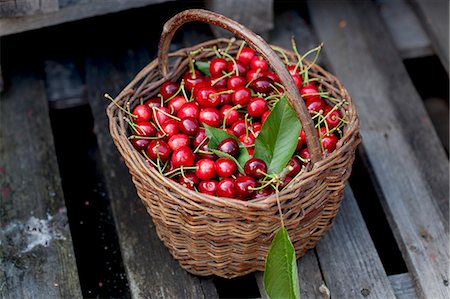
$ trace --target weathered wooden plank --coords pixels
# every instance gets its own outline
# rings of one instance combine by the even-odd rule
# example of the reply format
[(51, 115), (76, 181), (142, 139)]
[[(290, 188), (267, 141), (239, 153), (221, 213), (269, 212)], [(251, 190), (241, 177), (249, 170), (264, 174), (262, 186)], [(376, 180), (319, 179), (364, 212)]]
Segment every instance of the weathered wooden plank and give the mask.
[(395, 49), (386, 35), (386, 31), (372, 3), (368, 1), (327, 3), (310, 1), (309, 5), (314, 26), (319, 35), (329, 46), (325, 52), (335, 73), (349, 90), (359, 109), (364, 148), (372, 167), (373, 174), (381, 190), (382, 203), (409, 270), (415, 281), (418, 294), (426, 298), (450, 298), (448, 283), (448, 271), (449, 261), (447, 228), (448, 198), (448, 161), (430, 122)]
[(39, 14), (57, 11), (59, 7), (58, 0), (2, 0), (0, 3), (0, 18), (8, 17), (29, 16), (27, 15)]
[(413, 299), (418, 298), (418, 297), (415, 290), (414, 283), (414, 282), (409, 273), (403, 273), (401, 274), (397, 274), (388, 276), (389, 279), (394, 290), (395, 295), (397, 299)]
[(21, 47), (2, 43), (4, 53), (9, 59), (4, 61), (5, 73), (10, 83), (9, 89), (0, 97), (0, 262), (1, 266), (0, 277), (0, 298), (82, 298), (66, 211), (54, 146), (43, 79), (38, 70), (37, 61), (31, 59), (30, 53), (16, 52)]
[(449, 107), (447, 101), (441, 98), (429, 98), (424, 101), (425, 106), (436, 129), (438, 135), (444, 147), (449, 151), (449, 138), (450, 134), (449, 129)]
[[(215, 0), (206, 0), (206, 7), (210, 10), (217, 12), (231, 18), (264, 37), (266, 37), (269, 30), (273, 28), (273, 0), (229, 0), (225, 1)], [(212, 25), (212, 29), (215, 35), (219, 37), (230, 36), (232, 35), (229, 33)]]
[(394, 293), (375, 248), (358, 207), (350, 187), (346, 187), (345, 196), (343, 200), (342, 205), (333, 225), (330, 229), (319, 242), (317, 246), (317, 253), (326, 284), (330, 291), (331, 297), (338, 298), (358, 298), (370, 296), (372, 298), (395, 298)]
[(25, 31), (49, 26), (82, 19), (95, 16), (111, 13), (133, 8), (142, 7), (147, 5), (159, 3), (167, 1), (168, 0), (92, 0), (90, 1), (82, 1), (79, 3), (63, 7), (57, 11), (44, 14), (38, 14), (26, 17), (6, 18), (0, 18), (0, 36), (2, 36)]
[(449, 71), (449, 0), (435, 0), (431, 1), (427, 0), (415, 0), (412, 1), (421, 21), (427, 31), (434, 49), (448, 73)]
[[(97, 134), (102, 160), (107, 189), (113, 211), (122, 252), (124, 264), (133, 298), (216, 298), (217, 294), (211, 280), (196, 277), (184, 271), (171, 256), (157, 236), (151, 219), (139, 199), (127, 169), (122, 162), (109, 134), (105, 108), (108, 103), (103, 97), (105, 91), (115, 95), (128, 83), (139, 69), (149, 62), (148, 56), (143, 49), (137, 50), (127, 50), (111, 57), (93, 56), (89, 57), (86, 64), (87, 92), (95, 121), (95, 130)], [(109, 48), (107, 52), (113, 52)]]
[(380, 9), (380, 13), (384, 21), (396, 47), (399, 51), (402, 58), (412, 58), (430, 55), (433, 54), (431, 43), (418, 18), (409, 4), (404, 0), (377, 0)]
[[(314, 250), (309, 250), (297, 263), (298, 269), (298, 273), (300, 285), (300, 297), (304, 299), (322, 298), (322, 294), (320, 288), (324, 283), (315, 252)], [(262, 271), (255, 274), (258, 285), (259, 290), (262, 298), (266, 299), (268, 298), (266, 294), (264, 288), (263, 275)]]

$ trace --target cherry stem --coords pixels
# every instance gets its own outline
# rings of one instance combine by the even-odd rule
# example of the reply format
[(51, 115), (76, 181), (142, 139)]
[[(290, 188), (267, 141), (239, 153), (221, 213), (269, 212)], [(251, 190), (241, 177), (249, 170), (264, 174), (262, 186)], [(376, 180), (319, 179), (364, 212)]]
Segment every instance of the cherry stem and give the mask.
[(281, 57), (285, 60), (285, 64), (288, 65), (289, 65), (289, 60), (288, 58), (284, 52), (285, 51), (283, 51), (277, 47), (271, 47), (273, 50), (280, 54)]
[(143, 133), (145, 132), (140, 132), (135, 128), (139, 126), (133, 122), (132, 121), (132, 120), (127, 119), (129, 118), (124, 117), (123, 119), (128, 123), (133, 131), (137, 134)]
[(142, 139), (153, 140), (165, 138), (162, 136), (158, 136), (154, 137), (146, 136), (132, 135), (127, 138), (129, 139)]
[(192, 52), (188, 54), (189, 69), (192, 75), (192, 78), (195, 79), (196, 79), (195, 68), (194, 63), (195, 61), (191, 55)]
[(237, 59), (239, 57), (242, 51), (242, 50), (246, 43), (247, 42), (243, 41), (242, 42), (240, 46), (236, 55)]
[[(300, 66), (300, 71), (303, 71), (303, 63), (302, 58), (298, 51), (294, 37), (293, 38), (292, 36), (291, 41), (292, 48), (294, 52), (297, 57), (297, 61), (298, 61), (295, 67), (295, 71), (297, 71), (297, 65)], [(304, 78), (302, 79), (307, 79), (305, 78)]]
[(258, 78), (259, 77), (257, 77), (260, 72), (261, 72), (261, 68), (258, 68), (255, 74), (251, 80), (247, 83), (245, 87), (248, 88), (252, 82)]
[(138, 116), (131, 113), (118, 104), (115, 99), (112, 98), (109, 94), (105, 93), (104, 96), (104, 97), (108, 99), (121, 110), (128, 115), (129, 115), (134, 118), (137, 118)]
[(217, 57), (221, 58), (223, 53), (220, 53), (215, 45), (213, 48), (213, 50), (215, 53)]
[(236, 38), (232, 37), (229, 42), (227, 46), (223, 51), (224, 53), (228, 53), (229, 50), (233, 44), (236, 40)]
[(195, 149), (193, 153), (196, 153), (208, 138), (209, 137), (205, 137), (199, 144)]
[(183, 88), (184, 82), (184, 80), (182, 80), (179, 87), (175, 93), (166, 100), (163, 102), (166, 103), (168, 102), (178, 95)]
[(226, 127), (226, 120), (228, 116), (231, 111), (232, 110), (236, 110), (242, 107), (240, 104), (238, 104), (234, 106), (233, 107), (226, 111), (223, 122), (222, 126), (224, 130)]
[(211, 86), (213, 86), (219, 82), (221, 80), (225, 78), (230, 77), (233, 75), (233, 72), (228, 72), (230, 73), (226, 73), (222, 76), (213, 80), (212, 82), (211, 80)]
[(190, 98), (188, 98), (185, 90), (184, 84), (184, 80), (183, 78), (181, 83), (180, 87), (181, 85), (181, 90), (185, 99), (189, 102), (190, 102)]
[(157, 109), (156, 107), (152, 107), (153, 115), (155, 121), (157, 126), (163, 134), (163, 136), (166, 136), (166, 134), (164, 130), (162, 129), (161, 124), (160, 124), (156, 114), (156, 109)]
[(323, 47), (323, 43), (322, 42), (319, 46), (310, 50), (302, 56), (302, 60), (311, 53), (316, 52), (315, 56), (312, 62), (305, 68), (300, 72), (300, 76), (302, 73), (303, 72), (305, 72), (305, 83), (309, 82), (308, 81), (308, 72), (311, 68), (316, 62)]
[(232, 56), (227, 53), (223, 53), (223, 57), (224, 55), (225, 57), (230, 59), (233, 63), (235, 68), (236, 75), (239, 76), (239, 72), (236, 61)]
[(153, 107), (153, 109), (157, 110), (162, 113), (169, 117), (178, 121), (181, 121), (181, 119), (166, 112), (162, 110), (157, 107)]
[(234, 92), (233, 90), (223, 90), (225, 91), (221, 91), (216, 93), (209, 94), (209, 98), (211, 98), (218, 95), (225, 94), (230, 94)]

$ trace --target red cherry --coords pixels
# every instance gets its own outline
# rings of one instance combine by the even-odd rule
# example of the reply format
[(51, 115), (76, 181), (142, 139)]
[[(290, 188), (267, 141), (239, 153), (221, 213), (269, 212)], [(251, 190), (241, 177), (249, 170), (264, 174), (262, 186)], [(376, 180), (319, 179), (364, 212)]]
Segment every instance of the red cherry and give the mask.
[(149, 122), (138, 122), (134, 128), (133, 132), (136, 133), (137, 136), (141, 136), (152, 137), (156, 135), (157, 131), (157, 130), (153, 124)]
[(198, 84), (202, 82), (204, 82), (204, 78), (198, 70), (194, 70), (194, 74), (193, 75), (191, 71), (187, 71), (184, 75), (183, 78), (185, 86), (188, 91), (192, 91), (194, 87)]
[(218, 150), (231, 155), (231, 156), (236, 157), (239, 155), (239, 146), (237, 142), (234, 138), (227, 138), (222, 141), (221, 141), (217, 147)]
[(232, 95), (232, 100), (235, 105), (239, 105), (244, 106), (248, 103), (251, 98), (252, 95), (250, 89), (249, 89), (245, 87), (239, 87), (235, 89), (233, 94)]
[(300, 157), (306, 160), (309, 160), (310, 158), (310, 153), (308, 148), (305, 148), (301, 150), (300, 153)]
[(246, 75), (246, 80), (247, 82), (251, 82), (253, 80), (262, 76), (261, 72), (258, 70), (256, 70), (250, 69)]
[(190, 136), (195, 136), (197, 133), (199, 129), (199, 125), (197, 119), (191, 117), (187, 117), (182, 119), (181, 120), (179, 123), (179, 127), (180, 131)]
[(306, 136), (304, 130), (305, 129), (301, 129), (299, 133), (299, 136), (297, 145), (296, 150), (300, 150), (304, 143), (305, 145), (306, 143)]
[(237, 170), (237, 166), (235, 162), (227, 158), (219, 158), (219, 159), (215, 161), (215, 169), (218, 176), (226, 178), (232, 176)]
[(149, 145), (146, 151), (147, 154), (149, 158), (155, 161), (159, 158), (162, 162), (163, 162), (167, 161), (169, 157), (171, 152), (170, 148), (166, 142), (162, 140), (152, 140)]
[(140, 122), (147, 122), (150, 120), (152, 112), (150, 107), (147, 105), (142, 104), (135, 107), (132, 112), (133, 116), (133, 121), (137, 123)]
[(324, 101), (322, 99), (318, 98), (318, 99), (311, 100), (307, 100), (306, 103), (305, 103), (308, 109), (308, 111), (313, 112), (319, 113), (321, 111), (323, 112), (325, 105)]
[(248, 135), (244, 134), (238, 137), (239, 140), (246, 148), (254, 146), (255, 141), (255, 137), (251, 134)]
[(266, 188), (258, 190), (255, 192), (252, 198), (255, 199), (259, 199), (267, 197), (275, 193), (275, 191), (274, 189), (270, 187), (266, 187)]
[[(220, 104), (218, 105), (227, 105), (232, 104), (232, 97), (231, 93), (221, 93), (220, 96)], [(228, 89), (217, 89), (218, 94), (219, 93), (223, 91), (225, 91)]]
[(176, 134), (172, 136), (171, 136), (168, 142), (169, 147), (174, 151), (184, 146), (188, 146), (190, 145), (190, 141), (189, 137), (185, 134)]
[(272, 87), (274, 83), (273, 80), (267, 77), (263, 76), (257, 78), (250, 83), (250, 89), (251, 87), (254, 91), (264, 93), (269, 93), (271, 90), (272, 92), (273, 87)]
[(341, 115), (339, 111), (340, 110), (335, 110), (331, 111), (332, 109), (332, 107), (328, 106), (326, 106), (324, 110), (324, 112), (325, 120), (329, 129), (336, 128), (334, 127), (338, 126), (341, 120)]
[(239, 87), (245, 86), (246, 84), (246, 80), (243, 78), (245, 77), (233, 75), (228, 79), (227, 86), (230, 89), (235, 89)]
[(178, 181), (180, 184), (191, 190), (194, 190), (194, 186), (197, 186), (200, 182), (199, 178), (192, 172), (187, 172), (183, 174), (185, 175), (183, 176), (179, 176)]
[(245, 77), (248, 71), (249, 71), (249, 67), (244, 63), (238, 60), (239, 61), (234, 61), (236, 62), (236, 66), (233, 61), (229, 61), (228, 63), (227, 70), (228, 73), (232, 72), (236, 73), (236, 67), (239, 73), (239, 75)]
[(280, 81), (279, 77), (276, 73), (267, 71), (268, 72), (264, 72), (263, 71), (262, 76), (267, 77), (274, 81), (275, 82), (280, 83)]
[(213, 108), (209, 107), (207, 108), (203, 108), (200, 110), (199, 121), (200, 123), (204, 123), (210, 126), (215, 127), (219, 127), (222, 123), (223, 119), (221, 114), (218, 109)]
[(294, 75), (292, 75), (292, 77), (299, 91), (301, 91), (302, 87), (302, 79), (300, 75), (296, 74)]
[(232, 178), (226, 178), (224, 179), (223, 179), (218, 183), (216, 191), (216, 195), (220, 197), (234, 198), (235, 197), (234, 184), (235, 180)]
[(192, 145), (195, 147), (199, 146), (202, 143), (206, 144), (208, 143), (204, 140), (208, 137), (206, 137), (206, 133), (204, 128), (200, 128), (196, 135), (195, 135), (193, 140), (192, 141)]
[(254, 191), (249, 188), (255, 188), (256, 184), (256, 183), (255, 179), (249, 176), (242, 176), (235, 179), (234, 190), (237, 197), (241, 199), (245, 199), (249, 198), (253, 195)]
[(166, 107), (162, 107), (158, 108), (153, 108), (153, 119), (156, 123), (156, 121), (161, 125), (170, 119), (172, 119), (166, 114), (170, 114), (170, 110)]
[[(199, 157), (202, 159), (207, 159), (214, 160), (218, 157), (213, 154), (205, 153), (199, 153)], [(201, 145), (199, 149), (202, 151), (206, 152), (210, 152), (209, 148), (207, 143), (205, 143)]]
[(146, 139), (134, 138), (130, 139), (130, 140), (134, 148), (140, 152), (146, 149), (148, 146), (150, 142), (150, 140)]
[(256, 97), (258, 98), (252, 98), (248, 104), (247, 107), (247, 112), (250, 116), (254, 117), (258, 117), (262, 115), (267, 109), (268, 111), (268, 105), (266, 101), (262, 98)]
[(231, 126), (231, 130), (232, 130), (234, 135), (237, 137), (238, 137), (246, 133), (246, 124), (245, 120), (238, 120)]
[(188, 102), (181, 107), (177, 114), (178, 117), (182, 119), (184, 118), (191, 117), (197, 119), (198, 119), (200, 110), (197, 104), (193, 102)]
[(233, 109), (233, 106), (229, 105), (223, 105), (220, 110), (220, 112), (223, 118), (225, 118), (226, 125), (229, 126), (236, 122), (238, 120), (239, 116), (239, 112), (235, 109)]
[(196, 85), (195, 86), (192, 92), (194, 99), (196, 95), (199, 90), (204, 87), (211, 87), (211, 78), (209, 76), (205, 76), (203, 82), (200, 82)]
[(255, 51), (253, 49), (246, 47), (245, 47), (241, 49), (241, 51), (237, 57), (238, 60), (244, 63), (250, 63), (250, 62), (255, 55)]
[(144, 104), (150, 107), (150, 108), (155, 107), (159, 108), (159, 107), (163, 106), (161, 104), (161, 99), (159, 98), (153, 98), (151, 99), (146, 101)]
[(254, 148), (253, 147), (251, 148), (247, 148), (247, 151), (250, 156), (253, 157), (254, 153)]
[(251, 158), (245, 163), (244, 168), (245, 173), (250, 176), (254, 178), (259, 179), (263, 178), (267, 172), (267, 167), (266, 163), (262, 160), (257, 158)]
[(169, 119), (161, 125), (162, 130), (170, 137), (178, 133), (179, 131), (179, 123), (178, 121), (173, 119)]
[(178, 83), (170, 81), (166, 81), (165, 83), (161, 85), (160, 89), (160, 93), (164, 100), (169, 98), (176, 93), (179, 88), (180, 87)]
[(214, 196), (216, 195), (216, 191), (218, 186), (218, 181), (214, 180), (207, 180), (205, 181), (201, 181), (198, 186), (198, 190), (202, 193)]
[(258, 135), (262, 128), (262, 124), (258, 122), (254, 122), (252, 125), (252, 130), (256, 138), (257, 134)]
[(210, 179), (216, 176), (215, 165), (214, 161), (210, 159), (200, 159), (196, 164), (197, 168), (195, 171), (196, 176), (200, 179), (205, 181)]
[(187, 103), (186, 97), (185, 99), (184, 96), (177, 96), (175, 97), (169, 101), (168, 106), (169, 110), (170, 108), (170, 113), (173, 114), (177, 113), (184, 104)]
[(309, 83), (304, 86), (300, 89), (300, 93), (303, 99), (306, 101), (320, 100), (319, 91), (314, 83), (315, 82), (310, 81)]
[(220, 104), (220, 95), (217, 94), (217, 92), (214, 88), (210, 87), (201, 87), (197, 92), (195, 98), (200, 105), (204, 107), (214, 107)]
[(250, 64), (250, 68), (255, 70), (260, 69), (261, 72), (267, 71), (268, 69), (268, 65), (266, 61), (262, 57), (258, 56), (254, 56), (251, 60)]
[(320, 131), (322, 145), (324, 150), (329, 153), (335, 150), (338, 139), (334, 134), (327, 134), (326, 132), (326, 128), (322, 127), (321, 126)]
[(172, 163), (175, 168), (182, 166), (188, 167), (193, 165), (195, 160), (194, 155), (191, 149), (187, 146), (183, 146), (173, 151), (172, 155), (171, 160)]
[(287, 68), (289, 72), (292, 76), (297, 75), (299, 74), (299, 70), (301, 70), (297, 67), (295, 66), (297, 65), (288, 65)]
[(290, 172), (286, 176), (293, 177), (299, 173), (301, 169), (301, 163), (299, 159), (295, 157), (292, 157), (288, 163), (288, 165)]
[(221, 58), (215, 58), (211, 60), (209, 67), (210, 72), (212, 76), (218, 76), (218, 77), (222, 76), (224, 71), (227, 69), (228, 63), (225, 59)]
[(221, 89), (225, 89), (227, 87), (228, 79), (229, 78), (223, 77), (218, 77), (220, 78), (213, 77), (211, 86), (214, 88)]
[(269, 110), (267, 110), (262, 114), (261, 118), (261, 122), (263, 125), (269, 115), (271, 111)]

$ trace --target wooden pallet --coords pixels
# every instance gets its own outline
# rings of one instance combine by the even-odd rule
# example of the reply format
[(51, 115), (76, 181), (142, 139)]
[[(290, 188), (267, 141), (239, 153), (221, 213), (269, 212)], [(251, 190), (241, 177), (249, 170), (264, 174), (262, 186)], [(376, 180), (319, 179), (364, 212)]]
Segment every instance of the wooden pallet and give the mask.
[[(387, 275), (383, 263), (350, 185), (346, 189), (344, 201), (335, 222), (316, 247), (298, 261), (301, 298), (449, 298), (448, 202), (449, 160), (418, 94), (402, 62), (402, 58), (437, 53), (432, 43), (396, 43), (394, 25), (387, 23), (386, 13), (370, 1), (339, 1), (334, 3), (310, 1), (307, 8), (312, 23), (307, 22), (292, 8), (277, 13), (274, 28), (269, 38), (272, 43), (289, 48), (290, 36), (294, 35), (303, 52), (323, 40), (326, 45), (320, 62), (340, 78), (357, 104), (363, 139), (359, 152), (377, 194), (358, 192), (358, 202), (379, 197), (388, 224), (408, 269), (402, 273)], [(73, 249), (64, 208), (64, 198), (61, 188), (48, 116), (48, 99), (56, 99), (61, 86), (70, 86), (62, 98), (82, 98), (81, 103), (88, 103), (92, 110), (106, 188), (110, 201), (131, 296), (135, 298), (219, 298), (214, 279), (193, 276), (182, 270), (157, 237), (153, 224), (138, 198), (130, 177), (109, 135), (103, 93), (117, 94), (135, 74), (154, 57), (153, 48), (145, 41), (136, 44), (98, 47), (82, 53), (81, 59), (69, 53), (63, 58), (50, 55), (28, 55), (26, 61), (16, 57), (8, 61), (5, 74), (10, 86), (0, 101), (1, 122), (0, 131), (1, 244), (0, 257), (5, 271), (0, 271), (0, 293), (2, 298), (36, 297), (71, 298), (81, 297)], [(48, 244), (29, 243), (34, 233), (25, 229), (33, 218), (52, 228)], [(211, 36), (188, 30), (175, 46), (179, 47), (198, 42)], [(11, 54), (20, 43), (14, 38), (3, 43), (3, 52)], [(51, 73), (55, 66), (71, 70), (65, 81)], [(261, 296), (265, 298), (261, 273), (255, 273)], [(47, 66), (47, 79), (55, 82), (44, 86), (43, 65)], [(12, 124), (25, 123), (25, 128), (16, 131)], [(408, 7), (410, 16), (416, 16), (416, 8)]]

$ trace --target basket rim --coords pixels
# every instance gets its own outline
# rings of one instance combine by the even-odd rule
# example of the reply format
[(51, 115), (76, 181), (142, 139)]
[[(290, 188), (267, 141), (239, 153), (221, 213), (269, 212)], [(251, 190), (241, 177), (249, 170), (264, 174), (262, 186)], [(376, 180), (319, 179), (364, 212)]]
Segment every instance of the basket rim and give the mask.
[[(119, 131), (120, 123), (120, 119), (125, 115), (112, 102), (108, 105), (107, 110), (110, 126), (110, 132), (119, 151), (123, 156), (129, 167), (135, 163), (139, 163), (145, 171), (150, 179), (163, 181), (168, 184), (170, 189), (176, 190), (178, 194), (185, 196), (188, 195), (198, 198), (204, 205), (209, 207), (213, 206), (234, 208), (236, 209), (255, 210), (264, 209), (272, 205), (277, 202), (277, 197), (281, 201), (282, 198), (287, 195), (295, 188), (299, 188), (316, 180), (321, 169), (325, 169), (348, 148), (359, 143), (361, 139), (359, 132), (360, 127), (356, 109), (353, 101), (345, 88), (335, 76), (316, 64), (311, 66), (318, 72), (329, 75), (337, 84), (341, 92), (346, 95), (345, 100), (347, 101), (349, 116), (349, 123), (344, 125), (343, 136), (338, 142), (336, 149), (325, 157), (316, 162), (313, 166), (293, 178), (291, 185), (279, 192), (278, 197), (275, 193), (267, 197), (248, 200), (220, 197), (204, 194), (187, 188), (175, 182), (164, 176), (146, 161), (142, 154), (136, 151), (125, 134), (126, 130)], [(155, 58), (142, 69), (137, 74), (134, 78), (118, 95), (115, 100), (119, 102), (136, 91), (133, 87), (150, 71), (158, 67), (158, 58)], [(239, 43), (239, 40), (223, 38), (214, 39), (189, 47), (179, 49), (169, 53), (169, 57), (182, 57), (186, 59), (188, 54), (192, 51), (212, 44), (223, 43), (227, 44), (232, 43)], [(274, 45), (269, 45), (287, 53), (294, 53), (282, 47)], [(125, 141), (126, 147), (122, 147), (115, 139)], [(160, 77), (161, 84), (168, 79)], [(172, 78), (173, 72), (171, 71), (168, 76)], [(308, 60), (303, 60), (308, 64)], [(117, 116), (113, 115), (117, 112)]]

